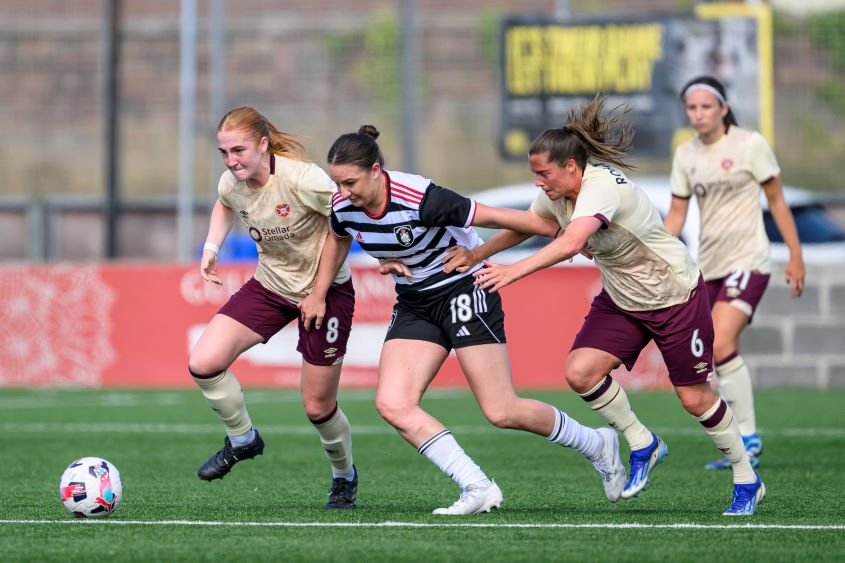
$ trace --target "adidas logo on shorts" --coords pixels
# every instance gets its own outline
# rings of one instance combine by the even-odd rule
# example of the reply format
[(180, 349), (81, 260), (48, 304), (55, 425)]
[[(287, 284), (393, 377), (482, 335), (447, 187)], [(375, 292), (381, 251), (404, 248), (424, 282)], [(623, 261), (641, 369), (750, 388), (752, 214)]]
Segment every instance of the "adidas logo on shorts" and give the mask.
[(471, 334), (465, 325), (463, 325), (459, 330), (456, 335), (457, 337), (468, 336)]

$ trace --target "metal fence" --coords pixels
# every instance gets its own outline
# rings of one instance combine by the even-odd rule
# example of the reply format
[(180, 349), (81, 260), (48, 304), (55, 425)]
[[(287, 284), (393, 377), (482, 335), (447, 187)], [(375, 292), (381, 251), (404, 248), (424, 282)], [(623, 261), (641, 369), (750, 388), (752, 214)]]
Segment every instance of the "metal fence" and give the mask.
[[(195, 245), (204, 238), (207, 213), (221, 168), (212, 133), (223, 110), (239, 105), (253, 105), (283, 129), (300, 135), (315, 161), (321, 164), (333, 138), (366, 122), (378, 125), (389, 166), (415, 168), (442, 184), (463, 192), (529, 179), (525, 164), (506, 161), (499, 155), (496, 136), (499, 105), (498, 23), (510, 13), (556, 15), (565, 3), (571, 18), (692, 9), (694, 2), (679, 1), (429, 0), (296, 2), (284, 0), (197, 0), (195, 55), (197, 66), (189, 161), (192, 169), (189, 244)], [(179, 258), (176, 211), (179, 207), (180, 162), (186, 162), (180, 99), (184, 44), (180, 42), (184, 0), (30, 0), (25, 3), (0, 0), (0, 125), (5, 133), (0, 141), (0, 260), (100, 260), (109, 256), (108, 240), (114, 240), (116, 258), (169, 261)], [(845, 153), (842, 34), (843, 11), (834, 4), (826, 17), (775, 11), (775, 146), (788, 183), (826, 191), (839, 191), (834, 164)], [(116, 122), (108, 121), (109, 59), (116, 51), (119, 55), (115, 86), (119, 94), (114, 107)], [(669, 154), (641, 164), (649, 172), (668, 171)], [(114, 150), (115, 200), (110, 200), (108, 156)], [(109, 36), (109, 11), (117, 9), (116, 35)], [(118, 216), (112, 233), (107, 219), (110, 203)], [(119, 124), (110, 138), (110, 123)], [(415, 111), (409, 120), (409, 98)]]

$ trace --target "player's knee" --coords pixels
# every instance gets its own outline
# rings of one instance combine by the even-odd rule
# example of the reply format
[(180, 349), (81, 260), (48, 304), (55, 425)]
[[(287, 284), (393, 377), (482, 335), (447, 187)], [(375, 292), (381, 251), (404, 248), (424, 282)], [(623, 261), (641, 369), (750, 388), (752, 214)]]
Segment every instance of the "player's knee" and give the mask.
[(397, 428), (403, 427), (403, 420), (408, 410), (406, 405), (388, 396), (377, 394), (376, 399), (376, 410), (383, 419), (393, 426)]
[(684, 392), (678, 394), (683, 407), (690, 414), (694, 416), (700, 416), (709, 410), (719, 398), (710, 390), (709, 386), (694, 386), (685, 389)]
[(578, 393), (583, 393), (590, 390), (597, 384), (599, 379), (602, 374), (597, 374), (595, 368), (586, 362), (576, 361), (568, 361), (565, 368), (565, 376), (568, 384), (572, 389)]
[(190, 353), (188, 364), (188, 369), (193, 377), (204, 378), (209, 378), (217, 375), (227, 369), (228, 365), (220, 358), (215, 358), (214, 355), (205, 354), (200, 350), (195, 350)]
[(316, 398), (304, 399), (303, 403), (305, 414), (309, 420), (320, 420), (324, 419), (334, 411), (337, 404), (336, 400), (334, 397), (322, 400)]

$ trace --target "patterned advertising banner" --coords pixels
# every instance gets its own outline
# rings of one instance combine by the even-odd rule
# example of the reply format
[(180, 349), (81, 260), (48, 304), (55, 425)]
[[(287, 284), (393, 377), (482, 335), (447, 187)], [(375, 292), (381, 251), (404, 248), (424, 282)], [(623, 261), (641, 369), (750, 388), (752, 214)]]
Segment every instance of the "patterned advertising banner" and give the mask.
[[(190, 349), (221, 305), (253, 274), (253, 266), (222, 264), (223, 288), (203, 281), (196, 266), (172, 265), (11, 265), (0, 266), (0, 387), (121, 387), (182, 388), (194, 386), (186, 367)], [(503, 290), (507, 335), (515, 386), (522, 388), (566, 388), (563, 371), (566, 355), (594, 296), (601, 289), (598, 270), (591, 267), (561, 267), (540, 271)], [(356, 302), (354, 322), (342, 375), (343, 387), (375, 387), (380, 349), (395, 299), (394, 283), (371, 266), (353, 267)], [(265, 343), (253, 347), (236, 362), (232, 369), (245, 387), (298, 387), (301, 357), (296, 351), (297, 330), (294, 322)], [(648, 346), (631, 374), (622, 368), (614, 375), (630, 388), (667, 388), (666, 368), (654, 346)], [(443, 387), (466, 387), (466, 382), (452, 353), (433, 383)]]

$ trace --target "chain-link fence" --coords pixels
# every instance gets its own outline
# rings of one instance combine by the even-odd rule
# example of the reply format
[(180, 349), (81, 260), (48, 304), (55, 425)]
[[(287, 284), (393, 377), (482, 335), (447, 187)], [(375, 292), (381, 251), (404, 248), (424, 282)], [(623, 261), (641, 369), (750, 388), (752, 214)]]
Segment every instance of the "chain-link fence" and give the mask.
[[(194, 240), (203, 240), (208, 206), (222, 168), (212, 137), (221, 108), (252, 104), (284, 130), (300, 135), (315, 161), (323, 165), (327, 148), (336, 137), (366, 122), (378, 126), (389, 167), (405, 167), (409, 134), (414, 142), (413, 165), (443, 185), (465, 192), (530, 179), (526, 164), (502, 159), (497, 139), (500, 113), (499, 27), (503, 17), (514, 14), (555, 16), (563, 3), (552, 0), (418, 0), (413, 3), (417, 47), (414, 51), (416, 118), (409, 128), (402, 82), (406, 64), (400, 53), (408, 32), (400, 15), (401, 1), (364, 0), (305, 2), (262, 0), (221, 1), (223, 16), (215, 20), (210, 0), (198, 0), (195, 198), (197, 202)], [(0, 124), (6, 134), (0, 142), (0, 259), (101, 259), (106, 256), (103, 212), (106, 160), (104, 102), (107, 22), (104, 15), (107, 0), (0, 2)], [(119, 219), (115, 236), (120, 259), (175, 259), (175, 202), (179, 179), (180, 3), (170, 0), (124, 0), (111, 4), (119, 7), (118, 142)], [(837, 179), (835, 162), (845, 154), (845, 72), (845, 9), (834, 6), (822, 16), (775, 11), (774, 88), (776, 149), (788, 183), (826, 191), (845, 190)], [(692, 10), (694, 1), (582, 1), (565, 2), (573, 18)], [(649, 172), (668, 172), (670, 155), (642, 163)], [(214, 43), (216, 29), (223, 43)], [(215, 64), (223, 72), (215, 79)]]

